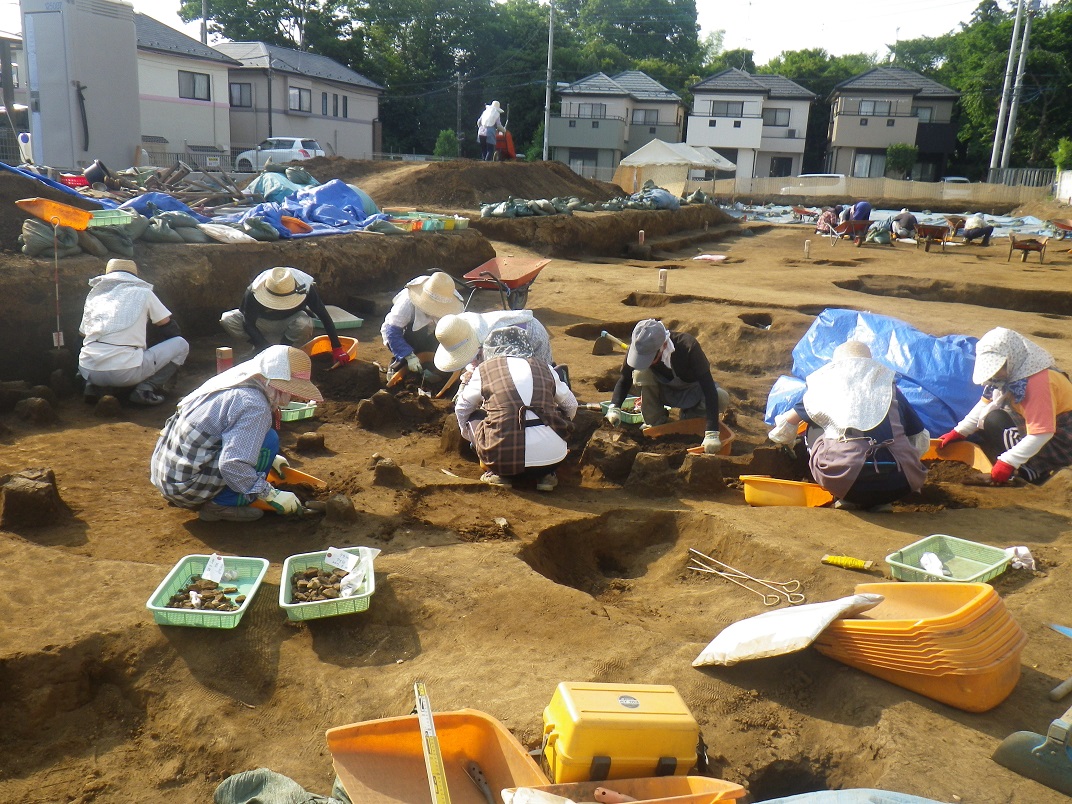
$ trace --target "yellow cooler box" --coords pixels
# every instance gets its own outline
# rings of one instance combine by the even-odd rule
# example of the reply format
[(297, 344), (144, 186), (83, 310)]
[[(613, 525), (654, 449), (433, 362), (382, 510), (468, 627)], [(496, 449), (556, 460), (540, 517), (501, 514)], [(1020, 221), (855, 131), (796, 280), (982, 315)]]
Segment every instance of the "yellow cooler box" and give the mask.
[(695, 763), (700, 728), (675, 688), (667, 685), (630, 685), (572, 682), (562, 682), (558, 686), (550, 703), (543, 712), (544, 728), (543, 768), (555, 784), (572, 782), (677, 775), (686, 775)]

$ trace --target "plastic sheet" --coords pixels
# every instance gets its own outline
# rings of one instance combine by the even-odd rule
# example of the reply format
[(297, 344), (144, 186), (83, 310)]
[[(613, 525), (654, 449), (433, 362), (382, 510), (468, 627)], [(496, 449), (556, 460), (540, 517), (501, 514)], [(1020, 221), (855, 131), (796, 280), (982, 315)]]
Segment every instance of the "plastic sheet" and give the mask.
[(792, 376), (779, 377), (768, 396), (765, 421), (772, 426), (777, 415), (790, 409), (802, 398), (806, 385), (804, 380), (809, 374), (829, 362), (836, 347), (851, 338), (868, 344), (874, 358), (898, 372), (896, 384), (931, 433), (943, 433), (953, 428), (980, 398), (982, 388), (971, 381), (976, 339), (964, 335), (930, 336), (897, 319), (872, 313), (829, 308), (821, 313), (793, 350)]

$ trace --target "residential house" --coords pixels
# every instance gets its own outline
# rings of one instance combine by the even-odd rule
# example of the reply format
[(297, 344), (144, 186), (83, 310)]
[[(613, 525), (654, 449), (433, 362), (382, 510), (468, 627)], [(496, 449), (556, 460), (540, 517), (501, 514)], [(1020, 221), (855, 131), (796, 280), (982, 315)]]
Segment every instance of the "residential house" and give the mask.
[(141, 142), (151, 164), (172, 164), (179, 159), (206, 167), (230, 167), (231, 126), (228, 99), (229, 70), (242, 67), (240, 62), (144, 14), (135, 13)]
[(212, 45), (217, 50), (241, 63), (230, 71), (230, 118), (233, 146), (236, 152), (252, 147), (268, 136), (297, 136), (315, 138), (328, 154), (357, 159), (369, 159), (382, 148), (378, 106), (383, 87), (327, 57), (259, 42), (225, 42)]
[(886, 148), (894, 144), (912, 144), (918, 147), (918, 158), (911, 175), (914, 180), (934, 181), (941, 177), (956, 145), (956, 132), (951, 118), (959, 93), (917, 73), (898, 67), (877, 67), (837, 85), (829, 97), (831, 112), (827, 150), (827, 171), (865, 178), (878, 178), (886, 175)]
[(811, 104), (817, 95), (788, 79), (777, 75), (750, 74), (737, 68), (728, 68), (690, 87), (694, 95), (693, 112), (688, 117), (686, 143), (693, 146), (707, 146), (736, 164), (738, 178), (796, 176), (800, 171)]
[(560, 89), (561, 111), (551, 118), (548, 134), (549, 158), (566, 163), (580, 175), (609, 180), (621, 159), (655, 138), (674, 143), (681, 141), (684, 107), (680, 97), (641, 71), (626, 71), (610, 77), (600, 71)]

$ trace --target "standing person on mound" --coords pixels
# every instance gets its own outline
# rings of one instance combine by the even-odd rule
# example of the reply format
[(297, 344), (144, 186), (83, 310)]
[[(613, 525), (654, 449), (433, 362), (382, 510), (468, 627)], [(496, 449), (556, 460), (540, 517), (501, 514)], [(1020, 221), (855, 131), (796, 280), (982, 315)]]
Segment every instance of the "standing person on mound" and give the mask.
[(310, 381), (311, 361), (308, 355), (294, 348), (276, 344), (243, 363), (213, 377), (180, 401), (175, 412), (164, 425), (151, 459), (151, 481), (169, 502), (181, 508), (198, 510), (201, 521), (253, 521), (263, 516), (263, 508), (252, 506), (257, 501), (279, 514), (301, 514), (304, 508), (296, 494), (274, 488), (266, 478), (271, 469), (282, 475), (289, 462), (279, 453), (279, 414), (292, 399), (323, 401), (320, 392)]
[(253, 345), (255, 352), (260, 352), (272, 345), (289, 345), (302, 346), (313, 338), (314, 325), (310, 314), (319, 319), (331, 343), (333, 358), (336, 364), (346, 364), (351, 358), (341, 345), (335, 326), (320, 297), (313, 277), (292, 267), (277, 267), (261, 272), (246, 289), (239, 309), (224, 312), (220, 320), (221, 325), (237, 342), (248, 341)]
[(641, 388), (641, 410), (645, 427), (657, 426), (668, 422), (669, 417), (665, 407), (680, 408), (682, 419), (706, 417), (706, 428), (702, 444), (705, 454), (717, 454), (722, 447), (719, 429), (719, 408), (728, 404), (728, 394), (715, 383), (711, 374), (709, 360), (695, 338), (687, 333), (670, 331), (657, 319), (648, 319), (639, 322), (634, 328), (628, 350), (605, 417), (613, 427), (621, 423), (621, 407), (634, 383)]
[[(531, 310), (506, 310), (482, 313), (468, 312), (443, 317), (436, 326), (435, 333), (439, 345), (434, 356), (435, 367), (442, 372), (448, 373), (465, 369), (463, 384), (467, 382), (473, 370), (482, 360), (482, 346), (492, 331), (506, 327), (515, 326), (526, 331), (533, 351), (534, 359), (555, 366), (551, 350), (549, 332), (533, 315)], [(556, 367), (556, 371), (562, 377), (564, 367)]]
[(1015, 331), (998, 327), (987, 332), (977, 343), (973, 382), (984, 387), (982, 398), (955, 428), (940, 437), (941, 446), (976, 434), (984, 452), (993, 463), (991, 478), (994, 483), (1006, 483), (1018, 474), (1030, 482), (1041, 483), (1056, 471), (1072, 464), (1072, 385), (1067, 376), (1054, 367), (1054, 360), (1048, 352)]
[(481, 160), (486, 161), (492, 161), (496, 148), (496, 131), (506, 131), (501, 122), (501, 108), (500, 103), (496, 100), (487, 106), (477, 120), (478, 134), (478, 140), (481, 150)]
[[(133, 404), (156, 405), (164, 402), (163, 388), (187, 358), (190, 344), (181, 336), (170, 312), (153, 292), (153, 285), (139, 278), (137, 264), (131, 260), (110, 259), (104, 274), (89, 280), (90, 288), (79, 329), (84, 337), (78, 360), (79, 372), (86, 382), (84, 396), (87, 401), (95, 401), (105, 388), (134, 386), (128, 397)], [(147, 348), (147, 326), (152, 326), (155, 344)]]
[(923, 487), (926, 471), (920, 459), (930, 447), (929, 435), (915, 411), (894, 384), (895, 372), (872, 358), (868, 347), (860, 341), (847, 341), (835, 349), (831, 362), (810, 374), (802, 401), (791, 410), (777, 416), (768, 437), (777, 444), (791, 445), (796, 441), (798, 424), (803, 421), (809, 424), (805, 439), (813, 479), (836, 498), (835, 507), (890, 511), (891, 503)]
[(558, 484), (555, 468), (564, 461), (568, 452), (566, 439), (571, 432), (578, 404), (574, 395), (549, 364), (535, 358), (528, 334), (517, 326), (492, 330), (483, 345), (484, 359), (457, 397), (455, 410), (462, 435), (472, 444), (484, 470), (481, 481), (493, 485), (510, 487), (512, 478), (525, 474), (537, 476), (537, 490), (551, 492)]
[(436, 324), (445, 316), (463, 312), (464, 302), (457, 290), (452, 278), (444, 272), (437, 271), (429, 275), (419, 276), (412, 280), (393, 298), (392, 307), (385, 318), (381, 330), (384, 345), (392, 352), (393, 360), (388, 369), (387, 378), (389, 382), (405, 367), (417, 377), (426, 370), (417, 353), (434, 352), (439, 344), (435, 336)]

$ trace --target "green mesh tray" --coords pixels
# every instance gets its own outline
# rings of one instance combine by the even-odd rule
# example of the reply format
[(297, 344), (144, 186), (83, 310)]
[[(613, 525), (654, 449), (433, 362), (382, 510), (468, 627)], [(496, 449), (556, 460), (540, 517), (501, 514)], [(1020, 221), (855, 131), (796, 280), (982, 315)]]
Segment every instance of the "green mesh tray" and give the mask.
[[(934, 534), (901, 549), (887, 556), (886, 561), (890, 566), (893, 577), (898, 580), (917, 582), (937, 581), (958, 582), (986, 582), (1000, 575), (1008, 566), (1010, 558), (1003, 549), (942, 534)], [(921, 555), (928, 552), (934, 553), (951, 572), (949, 576), (939, 576), (925, 571), (920, 564)]]
[(227, 629), (236, 627), (247, 610), (266, 573), (269, 563), (264, 558), (223, 556), (225, 572), (234, 572), (238, 576), (232, 580), (221, 580), (221, 586), (236, 586), (239, 594), (246, 594), (246, 599), (236, 611), (230, 612), (205, 611), (171, 608), (166, 605), (172, 595), (180, 591), (195, 574), (201, 575), (211, 555), (188, 555), (180, 560), (155, 590), (145, 606), (153, 613), (156, 624)]

